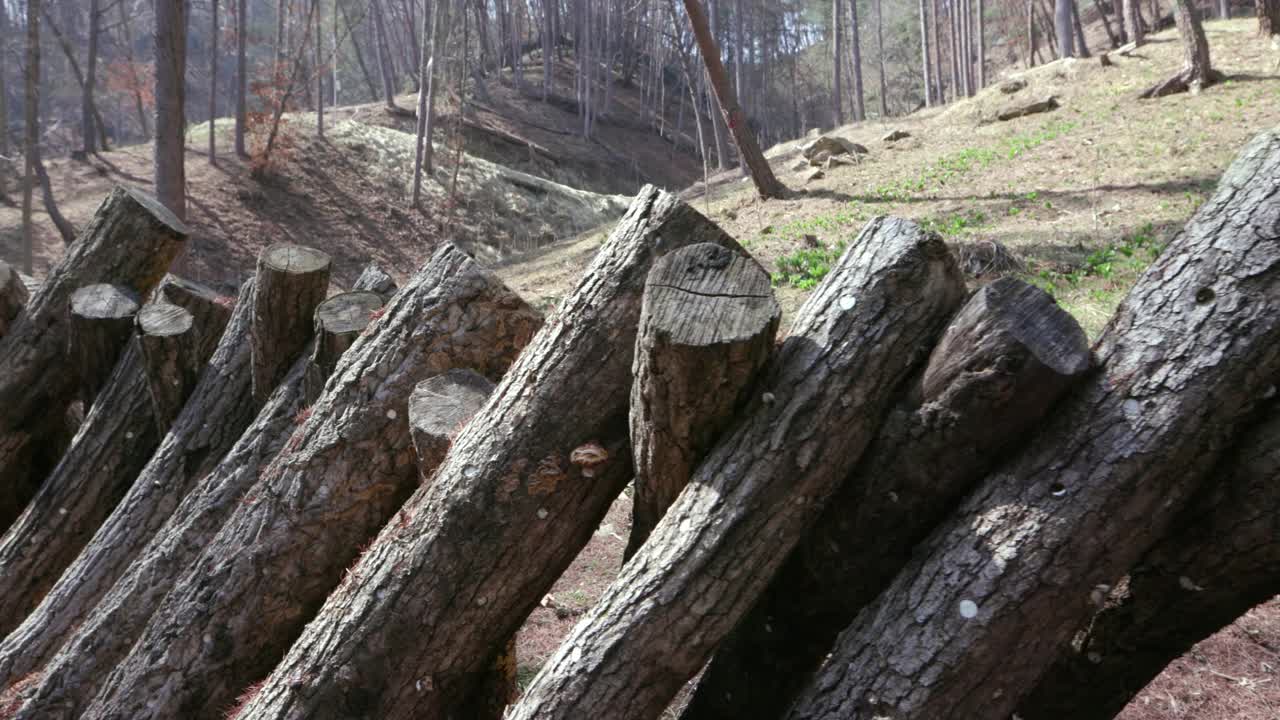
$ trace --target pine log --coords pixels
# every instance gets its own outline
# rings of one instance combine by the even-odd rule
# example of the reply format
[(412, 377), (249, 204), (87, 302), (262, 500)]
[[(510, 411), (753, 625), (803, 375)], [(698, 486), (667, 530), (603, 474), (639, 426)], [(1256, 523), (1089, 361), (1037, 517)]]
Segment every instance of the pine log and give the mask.
[(86, 410), (90, 408), (115, 366), (117, 358), (131, 337), (140, 302), (139, 296), (126, 287), (108, 284), (95, 284), (79, 288), (71, 297), (69, 309), (69, 332), (68, 353), (73, 358), (80, 384), (80, 396)]
[(80, 236), (37, 291), (33, 293), (25, 311), (0, 342), (0, 468), (0, 528), (7, 528), (66, 449), (58, 429), (78, 390), (77, 373), (67, 350), (69, 337), (67, 308), (72, 294), (80, 287), (104, 282), (125, 286), (140, 297), (150, 293), (185, 242), (186, 227), (147, 193), (118, 186), (106, 198)]
[(1091, 612), (1090, 594), (1099, 584), (1114, 585), (1169, 528), (1171, 522), (1280, 372), (1280, 209), (1272, 180), (1280, 171), (1280, 131), (1270, 131), (1251, 141), (1224, 175), (1217, 192), (1143, 276), (1117, 311), (1095, 349), (1102, 368), (1061, 406), (1021, 452), (983, 482), (916, 552), (915, 558), (843, 632), (829, 661), (801, 694), (790, 718), (1007, 718)]
[(159, 297), (169, 303), (185, 309), (193, 315), (195, 327), (199, 328), (200, 355), (206, 358), (210, 357), (216, 348), (230, 319), (235, 298), (222, 296), (209, 287), (175, 275), (167, 275), (159, 288)]
[(1149, 550), (1116, 589), (1096, 588), (1103, 607), (1076, 633), (1028, 698), (1019, 705), (1018, 714), (1025, 718), (1056, 717), (1078, 720), (1110, 720), (1169, 663), (1252, 608), (1280, 594), (1280, 458), (1280, 413), (1273, 403), (1264, 421), (1244, 433), (1240, 441), (1227, 451), (1207, 482), (1172, 524), (1170, 532)]
[(29, 295), (25, 284), (16, 272), (6, 263), (0, 260), (0, 340), (6, 335), (20, 312), (26, 305)]
[(256, 407), (261, 407), (312, 335), (314, 312), (327, 295), (331, 265), (329, 255), (311, 248), (289, 244), (275, 244), (263, 250), (258, 260), (256, 278), (255, 308), (252, 326), (253, 397)]
[(384, 303), (383, 297), (367, 290), (337, 294), (323, 302), (316, 308), (314, 315), (314, 326), (315, 342), (310, 356), (312, 365), (306, 381), (306, 397), (308, 405), (314, 404), (324, 390), (324, 383), (332, 374), (339, 359), (367, 327)]
[(492, 398), (459, 435), (431, 483), (405, 504), (401, 522), (391, 522), (352, 570), (350, 579), (328, 601), (240, 718), (442, 718), (469, 693), (492, 660), (589, 539), (631, 474), (627, 419), (630, 377), (644, 281), (658, 256), (698, 242), (717, 242), (742, 251), (724, 232), (674, 196), (645, 187), (572, 293), (503, 380)]
[[(250, 392), (251, 374), (249, 336), (253, 307), (254, 281), (243, 284), (230, 322), (188, 403), (126, 494), (78, 556), (22, 624), (0, 642), (0, 686), (8, 686), (43, 666), (164, 524), (179, 502), (212, 471), (255, 416)], [(153, 426), (154, 420), (148, 412), (144, 421)]]
[(896, 388), (923, 359), (965, 296), (963, 275), (941, 239), (907, 220), (879, 217), (870, 221), (799, 313), (762, 386), (763, 391), (709, 455), (645, 544), (538, 674), (509, 717), (559, 719), (591, 717), (607, 710), (611, 718), (656, 718), (747, 611), (874, 436)]
[(753, 608), (718, 649), (681, 718), (686, 719), (777, 717), (783, 714), (808, 676), (819, 667), (835, 637), (910, 559), (911, 550), (997, 461), (1010, 444), (1035, 426), (1070, 386), (1082, 379), (1091, 362), (1086, 333), (1044, 291), (1008, 277), (985, 286), (975, 293), (952, 321), (924, 368), (898, 392), (900, 398), (862, 459), (827, 504), (814, 528), (795, 550)]
[(420, 484), (410, 437), (407, 398), (420, 380), (456, 367), (472, 367), (494, 380), (502, 375), (542, 322), (535, 311), (457, 248), (445, 244), (414, 277), (340, 363), (323, 396), (188, 571), (183, 573), (151, 618), (127, 657), (116, 667), (84, 712), (89, 717), (171, 718), (220, 718), (244, 687), (267, 674), (329, 592), (335, 588), (359, 551)]
[(634, 364), (631, 394), (630, 431), (635, 468), (632, 528), (625, 554), (628, 559), (636, 552), (691, 477), (694, 468), (743, 407), (756, 376), (771, 354), (782, 312), (772, 293), (769, 277), (757, 263), (715, 244), (698, 244), (673, 253), (658, 261), (646, 282)]
[(199, 355), (200, 336), (194, 324), (194, 316), (183, 308), (167, 303), (149, 303), (137, 316), (138, 333), (137, 338), (145, 365), (148, 389), (157, 431), (160, 436), (166, 434), (198, 380), (203, 360)]
[(395, 280), (389, 275), (376, 263), (369, 263), (364, 269), (352, 287), (353, 291), (363, 290), (378, 293), (385, 301), (390, 299), (398, 290)]

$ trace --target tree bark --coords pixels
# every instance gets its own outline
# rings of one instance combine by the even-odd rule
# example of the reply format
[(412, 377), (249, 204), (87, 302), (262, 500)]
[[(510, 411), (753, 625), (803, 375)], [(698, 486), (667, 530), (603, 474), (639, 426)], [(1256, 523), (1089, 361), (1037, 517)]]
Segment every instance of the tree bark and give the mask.
[(100, 0), (90, 0), (88, 14), (87, 58), (82, 93), (81, 121), (82, 125), (82, 149), (85, 154), (96, 152), (98, 148), (96, 141), (99, 133), (103, 133), (102, 149), (106, 149), (105, 130), (97, 117), (98, 112), (94, 100), (98, 51), (98, 40), (101, 23)]
[(1059, 57), (1065, 58), (1074, 56), (1075, 52), (1072, 19), (1072, 0), (1054, 0), (1054, 23)]
[(1139, 96), (1144, 99), (1157, 98), (1181, 92), (1197, 93), (1220, 79), (1221, 74), (1212, 69), (1207, 39), (1205, 35), (1198, 8), (1189, 0), (1174, 0), (1174, 17), (1183, 45), (1183, 68), (1178, 74), (1157, 84), (1146, 90)]
[(1075, 44), (1078, 58), (1089, 58), (1091, 55), (1087, 45), (1079, 14), (1078, 2), (1075, 0), (1071, 0), (1071, 14), (1072, 26), (1075, 37)]
[[(1161, 537), (1280, 370), (1280, 248), (1272, 239), (1280, 235), (1280, 207), (1266, 181), (1280, 171), (1280, 133), (1272, 131), (1252, 140), (1224, 175), (1218, 191), (1160, 256), (1127, 297), (1095, 347), (1101, 369), (1063, 405), (1023, 451), (988, 478), (915, 552), (915, 558), (842, 634), (829, 661), (808, 686), (788, 717), (862, 719), (886, 714), (899, 718), (1003, 717), (1013, 712), (1055, 658), (1056, 651), (1088, 617), (1090, 591), (1100, 584), (1112, 585)], [(1064, 601), (1064, 593), (1076, 593), (1077, 602)]]
[(79, 395), (87, 411), (112, 373), (118, 357), (131, 337), (140, 302), (138, 295), (126, 287), (103, 283), (81, 287), (72, 294), (69, 306), (68, 351), (74, 364), (79, 385)]
[[(6, 72), (0, 72), (0, 157), (8, 158), (10, 154), (10, 128), (8, 94), (8, 80)], [(0, 57), (8, 57), (10, 52), (9, 43), (10, 29), (8, 11), (5, 3), (0, 2)], [(9, 184), (9, 168), (6, 164), (6, 171), (0, 178), (0, 198), (4, 198)]]
[(1259, 24), (1259, 34), (1265, 37), (1274, 37), (1280, 34), (1280, 0), (1256, 0), (1256, 12)]
[[(423, 13), (422, 30), (422, 52), (419, 70), (420, 81), (417, 102), (415, 161), (413, 171), (412, 196), (412, 207), (422, 210), (421, 195), (423, 162), (425, 157), (425, 146), (431, 141), (427, 133), (428, 123), (428, 95), (433, 88), (431, 80), (434, 74), (434, 58), (431, 53), (434, 44), (432, 40), (432, 19), (440, 9), (432, 8)], [(439, 4), (443, 4), (449, 0), (441, 0)]]
[(210, 164), (216, 165), (216, 138), (217, 96), (218, 54), (218, 41), (220, 33), (218, 18), (218, 7), (220, 0), (210, 0), (210, 13), (211, 21), (210, 30), (209, 83), (209, 105), (208, 116), (209, 120), (208, 157)]
[[(1108, 17), (1109, 5), (1101, 0), (1094, 0), (1095, 7), (1098, 9), (1099, 17), (1102, 21), (1104, 29), (1108, 37), (1112, 49), (1119, 48), (1123, 43), (1116, 34)], [(1076, 16), (1078, 19), (1078, 12)]]
[[(27, 0), (24, 88), (24, 161), (22, 211), (22, 239), (21, 243), (23, 272), (30, 276), (33, 272), (34, 232), (32, 217), (33, 190), (35, 182), (35, 168), (39, 160), (39, 140), (40, 130), (39, 107), (40, 67), (40, 38), (39, 34), (40, 0)], [(13, 518), (12, 499), (0, 499), (0, 527), (6, 526)], [(14, 458), (5, 448), (5, 439), (0, 436), (0, 461), (0, 468), (15, 467)], [(0, 488), (12, 485), (5, 476), (12, 474), (12, 470), (0, 469)], [(0, 433), (6, 429), (0, 424)]]
[(817, 523), (790, 556), (761, 598), (716, 652), (682, 718), (686, 720), (782, 716), (810, 674), (820, 666), (835, 637), (910, 559), (910, 552), (1019, 436), (1039, 422), (1056, 402), (1090, 367), (1088, 339), (1075, 321), (1044, 292), (1015, 279), (1002, 279), (980, 289), (955, 316), (923, 370), (898, 389), (899, 398), (867, 452), (823, 509)]
[(832, 59), (833, 85), (831, 94), (833, 127), (838, 128), (844, 124), (842, 101), (844, 91), (843, 82), (843, 34), (841, 30), (841, 6), (844, 0), (832, 0), (832, 10), (830, 30), (830, 35), (832, 47)]
[(889, 116), (885, 53), (883, 31), (882, 0), (874, 0), (874, 7), (876, 18), (876, 46), (878, 78), (879, 82), (878, 87), (880, 118), (885, 119)]
[(54, 225), (65, 245), (69, 246), (76, 240), (77, 231), (61, 212), (52, 191), (52, 184), (41, 159), (37, 154), (34, 166), (34, 170), (41, 189), (42, 201), (47, 214)]
[[(929, 23), (928, 14), (927, 0), (919, 0), (919, 6), (921, 37), (921, 46), (924, 86), (925, 106), (932, 106), (934, 98), (931, 82), (930, 62), (930, 48), (928, 28)], [(936, 16), (934, 22), (936, 23)]]
[(154, 12), (155, 62), (155, 135), (153, 156), (154, 186), (158, 199), (180, 220), (186, 219), (185, 186), (185, 78), (188, 7), (187, 0), (155, 0)]
[(159, 288), (159, 298), (166, 302), (177, 306), (192, 314), (199, 337), (199, 354), (203, 359), (211, 357), (221, 340), (224, 331), (230, 322), (234, 298), (220, 296), (211, 288), (175, 275), (167, 275)]
[(435, 84), (440, 69), (436, 67), (444, 62), (450, 28), (449, 1), (441, 0), (435, 4), (435, 17), (432, 31), (431, 58), (427, 66), (428, 73), (426, 81), (426, 112), (422, 129), (423, 141), (421, 149), (423, 170), (429, 175), (433, 172), (434, 147), (431, 141), (434, 124)]
[[(392, 522), (352, 571), (352, 580), (334, 593), (240, 718), (333, 718), (363, 715), (386, 718), (442, 718), (470, 692), (476, 680), (587, 541), (631, 475), (627, 422), (630, 376), (644, 280), (657, 257), (696, 242), (717, 242), (742, 252), (729, 236), (675, 197), (648, 187), (642, 190), (579, 284), (505, 377), (489, 403), (457, 438), (432, 483), (404, 505), (405, 526)], [(363, 608), (357, 621), (348, 613), (356, 606)], [(585, 464), (591, 463), (592, 478), (582, 475)], [(600, 465), (601, 449), (610, 457)]]
[(25, 285), (17, 272), (8, 264), (0, 260), (0, 340), (3, 340), (15, 323), (19, 314), (25, 307), (29, 298), (29, 294)]
[(695, 468), (744, 406), (760, 370), (771, 355), (782, 312), (773, 296), (769, 277), (756, 262), (715, 244), (699, 244), (674, 252), (658, 261), (646, 281), (631, 387), (630, 434), (635, 467), (635, 488), (632, 529), (624, 558), (632, 557), (689, 480)]
[(69, 339), (67, 308), (73, 291), (84, 285), (107, 281), (124, 286), (141, 296), (153, 289), (186, 239), (186, 227), (151, 198), (138, 191), (117, 187), (105, 200), (78, 240), (51, 273), (0, 344), (0, 407), (0, 513), (0, 527), (7, 527), (20, 511), (62, 451), (44, 436), (51, 422), (60, 422), (77, 391), (76, 371), (66, 351)]
[(859, 24), (856, 0), (848, 0), (852, 83), (853, 81), (853, 118), (855, 122), (861, 122), (866, 119)]
[(332, 374), (342, 356), (355, 342), (365, 330), (377, 312), (385, 304), (383, 298), (375, 292), (356, 291), (337, 295), (326, 300), (316, 308), (314, 325), (315, 341), (306, 376), (304, 392), (307, 406), (314, 404), (322, 394), (327, 380)]
[[(977, 21), (975, 33), (977, 41), (977, 51), (976, 55), (977, 77), (976, 89), (980, 91), (986, 86), (986, 49), (985, 26), (985, 5), (984, 0), (977, 0)], [(1081, 34), (1081, 46), (1085, 43)], [(1078, 24), (1078, 13), (1076, 19)]]
[(252, 326), (251, 341), (253, 369), (252, 393), (259, 410), (312, 335), (314, 312), (327, 296), (331, 265), (330, 256), (320, 251), (302, 246), (282, 243), (267, 247), (259, 256), (256, 273), (255, 307)]
[(242, 158), (248, 158), (248, 153), (245, 140), (247, 127), (247, 41), (249, 26), (247, 0), (237, 0), (236, 73), (235, 104), (235, 153)]
[(166, 435), (198, 380), (201, 367), (206, 359), (199, 354), (201, 340), (194, 316), (183, 308), (167, 303), (153, 303), (144, 307), (137, 317), (138, 330), (137, 341), (141, 348), (152, 411), (158, 436)]
[(1139, 0), (1123, 0), (1124, 8), (1124, 23), (1129, 40), (1135, 47), (1139, 47), (1144, 44), (1144, 30), (1140, 4)]
[(383, 89), (384, 101), (387, 109), (394, 111), (399, 110), (395, 102), (393, 89), (394, 83), (392, 63), (388, 37), (379, 0), (371, 0), (369, 12), (373, 15), (376, 35), (376, 52), (378, 57)]
[(541, 323), (535, 311), (453, 246), (444, 246), (395, 299), (365, 338), (345, 356), (326, 392), (195, 562), (156, 610), (128, 656), (114, 670), (84, 712), (90, 716), (217, 718), (247, 684), (266, 674), (355, 558), (358, 547), (387, 522), (418, 483), (407, 416), (408, 392), (424, 377), (456, 367), (474, 367), (493, 379), (501, 375)]
[(363, 290), (377, 293), (384, 301), (388, 301), (398, 290), (395, 280), (375, 263), (369, 263), (364, 269), (353, 286), (353, 290)]

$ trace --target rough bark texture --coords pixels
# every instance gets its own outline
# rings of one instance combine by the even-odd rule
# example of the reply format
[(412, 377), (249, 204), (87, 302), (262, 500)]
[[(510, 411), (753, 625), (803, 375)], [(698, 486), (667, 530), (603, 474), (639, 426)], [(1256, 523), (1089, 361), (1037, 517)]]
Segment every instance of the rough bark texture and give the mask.
[(1259, 24), (1259, 34), (1265, 37), (1272, 37), (1280, 34), (1280, 0), (1256, 0), (1256, 13)]
[(1222, 75), (1211, 68), (1209, 47), (1201, 20), (1199, 9), (1189, 0), (1173, 0), (1173, 14), (1183, 46), (1183, 67), (1179, 73), (1145, 90), (1139, 97), (1146, 99), (1157, 98), (1182, 92), (1197, 93), (1220, 79)]
[(418, 384), (410, 397), (408, 408), (413, 447), (417, 456), (423, 483), (429, 482), (431, 475), (444, 459), (455, 436), (483, 405), (496, 386), (490, 380), (470, 369), (457, 369), (431, 378)]
[(18, 315), (26, 305), (29, 297), (25, 284), (20, 277), (17, 271), (6, 263), (0, 260), (0, 340), (7, 334), (14, 323)]
[(907, 221), (881, 217), (871, 221), (800, 312), (746, 417), (716, 446), (644, 546), (548, 662), (512, 712), (512, 718), (582, 718), (608, 707), (613, 718), (655, 718), (706, 661), (718, 643), (747, 611), (876, 432), (895, 386), (922, 360), (965, 295), (962, 275), (942, 240)]
[(311, 248), (288, 244), (277, 244), (266, 248), (259, 257), (256, 276), (255, 307), (252, 326), (253, 396), (256, 406), (261, 407), (312, 335), (314, 312), (327, 295), (331, 264), (329, 255)]
[(1220, 188), (1133, 288), (1095, 348), (1102, 367), (1054, 416), (1016, 458), (988, 478), (917, 550), (916, 558), (842, 634), (832, 656), (789, 714), (793, 718), (956, 718), (1008, 716), (1091, 612), (1090, 593), (1099, 584), (1113, 585), (1161, 535), (1280, 369), (1280, 187), (1270, 181), (1280, 170), (1280, 132), (1272, 131), (1252, 140), (1222, 178)]
[(73, 293), (69, 304), (68, 353), (73, 359), (80, 386), (80, 396), (86, 410), (92, 406), (95, 397), (105, 384), (116, 364), (116, 360), (132, 336), (136, 316), (140, 306), (140, 297), (127, 287), (103, 283), (85, 286)]
[(395, 280), (376, 264), (372, 263), (365, 267), (353, 286), (352, 290), (365, 290), (377, 293), (385, 300), (389, 300), (398, 290)]
[(375, 313), (385, 304), (383, 298), (375, 292), (357, 291), (337, 295), (322, 302), (315, 310), (314, 328), (315, 342), (310, 356), (312, 367), (308, 372), (305, 391), (308, 405), (314, 404), (324, 390), (324, 383), (332, 374), (340, 358), (372, 321)]
[(167, 275), (159, 288), (159, 298), (184, 309), (193, 315), (195, 327), (199, 330), (200, 355), (206, 358), (210, 357), (216, 349), (230, 320), (235, 298), (218, 295), (215, 291), (208, 287), (175, 275)]
[(187, 25), (189, 14), (188, 0), (156, 0), (153, 6), (155, 49), (154, 97), (155, 101), (155, 139), (153, 143), (153, 171), (157, 196), (162, 203), (180, 219), (186, 220), (185, 133), (186, 120), (185, 108)]
[[(433, 482), (405, 504), (403, 526), (392, 522), (351, 572), (351, 580), (335, 592), (241, 716), (247, 718), (443, 718), (468, 690), (587, 541), (631, 475), (627, 422), (630, 376), (644, 280), (657, 257), (692, 243), (713, 241), (742, 251), (723, 231), (673, 196), (648, 187), (642, 190), (581, 281), (507, 375), (485, 407), (458, 436)], [(585, 463), (591, 463), (592, 477), (583, 476)]]
[(6, 527), (21, 510), (64, 448), (48, 441), (51, 422), (59, 422), (77, 392), (76, 372), (67, 351), (68, 331), (67, 308), (72, 294), (80, 287), (105, 281), (124, 286), (143, 297), (157, 284), (186, 239), (186, 228), (153, 198), (136, 190), (117, 187), (110, 193), (80, 237), (31, 298), (27, 308), (0, 342), (0, 463), (0, 527)]
[(119, 504), (37, 607), (16, 630), (0, 642), (0, 685), (8, 686), (46, 663), (64, 642), (73, 627), (77, 626), (164, 524), (182, 498), (212, 470), (254, 417), (250, 386), (249, 330), (253, 311), (253, 281), (243, 285), (233, 316), (185, 409)]
[(443, 246), (343, 359), (325, 393), (199, 557), (157, 609), (128, 656), (115, 668), (85, 712), (89, 716), (144, 718), (218, 718), (245, 686), (267, 674), (358, 554), (358, 548), (385, 524), (419, 483), (408, 424), (408, 395), (420, 379), (460, 366), (476, 368), (490, 378), (500, 377), (535, 332), (541, 320), (522, 300), (455, 247)]
[(1280, 414), (1273, 403), (1264, 422), (1250, 430), (1226, 453), (1206, 484), (1171, 525), (1175, 529), (1148, 551), (1088, 624), (1078, 632), (1030, 696), (1019, 705), (1022, 717), (1068, 717), (1083, 720), (1110, 720), (1169, 663), (1197, 643), (1280, 592), (1280, 481)]
[(924, 370), (905, 384), (900, 398), (865, 455), (827, 504), (814, 528), (795, 550), (753, 608), (718, 649), (682, 719), (780, 717), (806, 679), (820, 665), (836, 635), (910, 559), (911, 547), (920, 542), (981, 475), (994, 466), (1003, 450), (1037, 423), (1070, 385), (1082, 378), (1090, 359), (1087, 337), (1074, 320), (1043, 291), (1013, 279), (1002, 279), (979, 290), (951, 322)]
[(695, 467), (746, 404), (749, 391), (772, 351), (782, 312), (772, 293), (769, 277), (758, 264), (719, 245), (705, 243), (689, 246), (658, 261), (646, 282), (633, 371), (630, 410), (630, 431), (636, 476), (632, 528), (625, 557), (632, 557), (691, 477)]
[(205, 358), (200, 356), (200, 335), (192, 314), (183, 308), (167, 303), (151, 303), (144, 307), (137, 317), (138, 331), (137, 339), (145, 362), (148, 389), (157, 431), (160, 436), (166, 434), (183, 407), (197, 381)]

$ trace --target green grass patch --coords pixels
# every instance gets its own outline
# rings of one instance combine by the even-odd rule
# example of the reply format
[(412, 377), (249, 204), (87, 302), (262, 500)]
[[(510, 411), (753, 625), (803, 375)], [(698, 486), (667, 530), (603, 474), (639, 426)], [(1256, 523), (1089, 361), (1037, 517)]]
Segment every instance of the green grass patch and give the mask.
[(842, 240), (832, 247), (823, 246), (801, 249), (777, 259), (776, 264), (778, 271), (772, 277), (775, 285), (787, 285), (804, 290), (811, 290), (819, 284), (846, 249), (847, 243)]

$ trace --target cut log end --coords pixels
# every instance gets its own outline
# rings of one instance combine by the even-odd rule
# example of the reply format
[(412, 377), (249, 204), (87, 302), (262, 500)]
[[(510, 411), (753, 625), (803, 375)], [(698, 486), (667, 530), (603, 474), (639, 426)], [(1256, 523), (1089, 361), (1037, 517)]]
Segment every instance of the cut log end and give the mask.
[(780, 319), (780, 309), (772, 293), (769, 277), (754, 260), (716, 244), (700, 243), (663, 257), (656, 265), (646, 282), (646, 318), (653, 330), (664, 334), (673, 345), (708, 346), (749, 340)]
[(183, 308), (167, 303), (150, 303), (138, 314), (139, 342), (146, 367), (147, 383), (158, 433), (162, 436), (166, 434), (185, 404), (198, 379), (205, 357), (201, 347), (202, 343), (192, 313)]
[(276, 244), (265, 249), (260, 255), (256, 275), (257, 285), (251, 337), (253, 373), (252, 391), (255, 404), (260, 408), (311, 337), (314, 312), (327, 295), (331, 265), (330, 256), (318, 250), (290, 244)]
[(482, 407), (495, 386), (491, 381), (470, 369), (457, 369), (430, 378), (416, 385), (409, 402), (409, 418), (414, 446), (419, 458), (419, 467), (425, 480), (435, 470), (447, 452), (453, 438), (473, 415)]
[(330, 257), (324, 252), (304, 246), (284, 243), (270, 246), (264, 251), (262, 261), (267, 267), (274, 271), (296, 275), (302, 275), (328, 270), (331, 263)]
[(70, 300), (69, 354), (75, 359), (81, 385), (81, 397), (87, 409), (110, 375), (119, 354), (130, 336), (140, 303), (136, 293), (124, 286), (108, 284), (96, 284), (83, 287), (74, 292)]
[(143, 307), (137, 317), (138, 328), (142, 334), (159, 337), (167, 337), (180, 335), (191, 331), (194, 325), (194, 316), (187, 309), (168, 303), (152, 303)]
[(359, 291), (340, 294), (326, 300), (317, 307), (315, 314), (315, 327), (316, 341), (304, 384), (304, 392), (307, 404), (311, 405), (318, 399), (328, 378), (333, 372), (339, 360), (371, 322), (375, 314), (384, 304), (384, 298), (375, 292)]

